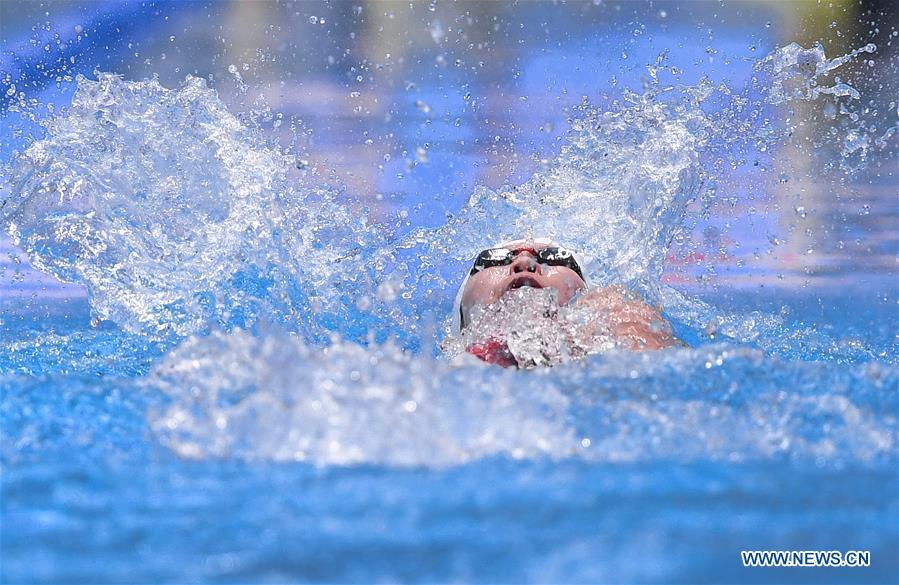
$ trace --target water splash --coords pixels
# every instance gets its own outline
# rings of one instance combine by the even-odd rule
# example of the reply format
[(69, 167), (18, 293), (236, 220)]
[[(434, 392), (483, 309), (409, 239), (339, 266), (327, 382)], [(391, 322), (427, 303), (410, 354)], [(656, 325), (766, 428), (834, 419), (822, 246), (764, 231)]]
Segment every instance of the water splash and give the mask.
[[(47, 137), (32, 144), (14, 163), (2, 218), (39, 268), (88, 286), (93, 313), (137, 334), (184, 336), (217, 328), (233, 331), (189, 338), (155, 367), (144, 383), (166, 398), (150, 419), (158, 438), (182, 456), (299, 459), (325, 463), (453, 464), (492, 455), (640, 460), (651, 457), (745, 459), (784, 457), (830, 462), (890, 457), (895, 448), (894, 419), (886, 414), (896, 399), (881, 390), (896, 382), (896, 369), (857, 368), (845, 375), (845, 393), (829, 393), (835, 374), (821, 364), (784, 364), (756, 349), (728, 345), (636, 355), (616, 351), (567, 364), (565, 336), (535, 338), (534, 330), (510, 329), (513, 349), (527, 364), (561, 364), (552, 370), (517, 372), (490, 368), (456, 348), (454, 360), (406, 351), (411, 344), (383, 345), (367, 336), (374, 331), (413, 335), (428, 333), (418, 314), (434, 295), (447, 303), (463, 262), (486, 242), (547, 234), (589, 255), (586, 271), (598, 284), (624, 284), (711, 338), (752, 342), (771, 354), (810, 337), (784, 335), (783, 319), (767, 315), (729, 316), (660, 284), (670, 242), (691, 228), (690, 206), (706, 207), (714, 194), (707, 187), (717, 168), (703, 164), (708, 157), (727, 163), (727, 149), (780, 144), (790, 132), (773, 129), (763, 115), (767, 106), (819, 96), (791, 90), (792, 61), (821, 62), (790, 50), (763, 63), (781, 83), (759, 103), (724, 86), (664, 84), (660, 65), (644, 93), (629, 92), (605, 109), (585, 102), (573, 112), (568, 142), (554, 161), (522, 185), (495, 191), (479, 186), (461, 212), (436, 229), (418, 229), (400, 243), (391, 242), (392, 232), (342, 204), (342, 191), (302, 182), (291, 170), (294, 159), (267, 141), (251, 121), (234, 117), (202, 80), (189, 77), (181, 89), (167, 90), (154, 81), (128, 82), (110, 74), (80, 81), (71, 109), (47, 122)], [(528, 311), (546, 311), (546, 299), (521, 295)], [(853, 93), (838, 87), (826, 95), (851, 100)], [(334, 331), (368, 346), (331, 339)]]
[(596, 284), (621, 284), (644, 291), (659, 282), (669, 242), (678, 231), (687, 206), (698, 194), (703, 181), (699, 155), (709, 138), (710, 119), (690, 101), (709, 89), (704, 86), (683, 89), (680, 98), (666, 102), (661, 98), (675, 88), (661, 88), (642, 94), (627, 91), (623, 102), (613, 104), (610, 110), (602, 111), (586, 102), (577, 108), (572, 118), (569, 140), (547, 170), (537, 173), (524, 184), (496, 192), (485, 187), (477, 187), (464, 208), (445, 225), (435, 230), (418, 230), (404, 244), (409, 247), (425, 246), (431, 256), (456, 264), (475, 255), (477, 250), (493, 243), (525, 237), (551, 237), (582, 252), (589, 259), (585, 269)]
[(778, 49), (756, 63), (754, 70), (768, 74), (767, 101), (772, 104), (779, 104), (795, 100), (813, 100), (822, 95), (829, 95), (857, 99), (861, 97), (858, 91), (847, 83), (836, 80), (828, 86), (826, 76), (863, 53), (876, 53), (877, 46), (871, 43), (836, 58), (828, 59), (820, 42), (808, 50), (795, 42)]
[[(884, 130), (883, 118), (875, 114), (869, 121), (864, 118), (869, 109), (860, 103), (861, 95), (857, 89), (842, 79), (838, 70), (853, 61), (860, 55), (877, 53), (877, 45), (870, 43), (830, 60), (820, 42), (807, 49), (794, 42), (776, 50), (755, 64), (754, 68), (760, 78), (757, 82), (762, 90), (765, 102), (774, 105), (814, 102), (825, 99), (819, 110), (831, 123), (830, 132), (820, 137), (812, 137), (812, 143), (816, 148), (829, 147), (836, 143), (839, 147), (836, 159), (845, 171), (857, 171), (865, 166), (870, 150), (884, 150), (899, 125), (899, 116)], [(795, 127), (790, 128), (791, 134)]]
[[(822, 95), (838, 99), (846, 118), (840, 120), (842, 152), (836, 158), (846, 171), (860, 169), (873, 142), (885, 145), (892, 132), (875, 137), (876, 127), (864, 124), (850, 109), (851, 102), (860, 100), (860, 92), (838, 78), (828, 86), (828, 76), (860, 55), (877, 50), (873, 43), (831, 60), (820, 45), (808, 50), (795, 43), (778, 49), (756, 63), (756, 75), (746, 88), (736, 89), (704, 79), (692, 86), (676, 82), (682, 72), (665, 64), (664, 52), (650, 70), (643, 93), (625, 90), (623, 97), (601, 108), (586, 101), (572, 111), (568, 139), (557, 157), (525, 183), (496, 191), (477, 186), (465, 207), (441, 228), (416, 230), (404, 244), (412, 248), (422, 247), (444, 262), (459, 262), (472, 257), (486, 245), (512, 239), (550, 236), (588, 255), (587, 271), (595, 284), (620, 284), (658, 301), (664, 296), (659, 285), (672, 241), (689, 233), (699, 217), (715, 204), (715, 181), (751, 153), (768, 152), (791, 141), (798, 119), (782, 125), (772, 123), (771, 106), (812, 102)], [(831, 133), (815, 138), (813, 144), (834, 142)], [(675, 81), (662, 82), (665, 75)]]
[(505, 356), (508, 362), (522, 368), (557, 365), (588, 355), (618, 350), (644, 348), (648, 340), (643, 335), (671, 333), (667, 323), (657, 317), (655, 311), (624, 291), (611, 290), (587, 299), (587, 292), (566, 306), (559, 307), (554, 289), (537, 289), (525, 287), (507, 293), (487, 309), (480, 307), (473, 308), (469, 322), (460, 334), (448, 337), (443, 344), (443, 350), (451, 356), (464, 354), (470, 347), (494, 348)]
[(500, 453), (521, 457), (570, 452), (576, 446), (564, 421), (568, 399), (550, 388), (522, 387), (515, 379), (497, 372), (480, 372), (494, 383), (473, 385), (465, 370), (435, 363), (430, 357), (414, 356), (393, 345), (366, 348), (349, 343), (337, 343), (325, 350), (305, 345), (295, 337), (274, 334), (261, 338), (242, 332), (189, 339), (155, 368), (145, 383), (171, 397), (171, 405), (152, 420), (153, 429), (175, 452), (188, 457), (218, 456), (296, 460), (342, 464), (366, 462), (444, 465)]
[[(775, 130), (763, 115), (766, 105), (814, 98), (822, 94), (853, 100), (857, 92), (843, 83), (827, 86), (821, 80), (872, 46), (829, 61), (820, 47), (806, 50), (792, 43), (760, 61), (756, 67), (766, 91), (760, 101), (705, 80), (693, 86), (661, 81), (680, 72), (660, 61), (650, 69), (650, 82), (643, 93), (629, 91), (603, 109), (585, 102), (573, 110), (568, 141), (554, 161), (523, 184), (496, 191), (478, 186), (463, 209), (438, 229), (418, 229), (397, 246), (389, 243), (393, 232), (343, 204), (347, 193), (310, 182), (293, 171), (293, 157), (269, 142), (252, 120), (233, 116), (203, 80), (189, 76), (182, 87), (169, 91), (156, 81), (130, 82), (106, 73), (94, 81), (81, 77), (70, 109), (46, 122), (46, 137), (31, 144), (8, 168), (8, 194), (0, 207), (3, 222), (37, 267), (63, 279), (86, 284), (95, 318), (112, 320), (129, 332), (182, 336), (215, 328), (252, 327), (261, 321), (272, 321), (324, 343), (332, 330), (357, 339), (404, 330), (412, 339), (425, 334), (407, 300), (421, 307), (431, 292), (453, 289), (463, 262), (486, 244), (511, 238), (551, 235), (589, 256), (587, 270), (597, 284), (621, 284), (658, 303), (666, 296), (660, 283), (671, 241), (690, 232), (698, 214), (713, 204), (715, 173), (734, 157), (732, 147), (767, 149), (786, 139), (790, 129)], [(851, 127), (845, 147), (862, 158), (873, 142), (867, 127)]]
[[(261, 318), (294, 324), (314, 338), (320, 323), (295, 318), (312, 304), (324, 313), (345, 310), (335, 302), (333, 262), (351, 264), (357, 250), (369, 246), (380, 236), (365, 220), (336, 202), (339, 191), (299, 185), (288, 173), (293, 159), (266, 142), (262, 134), (234, 117), (202, 79), (188, 76), (182, 88), (168, 90), (154, 80), (130, 83), (112, 74), (99, 74), (97, 82), (81, 77), (69, 111), (46, 122), (47, 137), (32, 144), (13, 164), (10, 196), (3, 202), (3, 219), (17, 244), (27, 249), (36, 266), (64, 280), (83, 283), (88, 289), (95, 318), (112, 320), (130, 332), (183, 335), (217, 326), (250, 326)], [(355, 266), (358, 275), (366, 274), (364, 267)]]
[(395, 346), (364, 347), (342, 341), (326, 349), (311, 347), (288, 335), (255, 336), (237, 332), (188, 340), (156, 366), (144, 384), (165, 394), (168, 404), (150, 417), (158, 439), (182, 456), (311, 461), (320, 464), (454, 465), (487, 456), (581, 458), (600, 461), (692, 460), (699, 459), (735, 461), (791, 458), (821, 466), (838, 466), (846, 462), (881, 462), (895, 456), (895, 416), (896, 396), (884, 390), (896, 384), (899, 371), (874, 364), (856, 367), (835, 377), (832, 365), (780, 362), (756, 350), (719, 344), (699, 349), (641, 353), (617, 352), (554, 368), (525, 372), (491, 367), (463, 354), (454, 364), (404, 352)]

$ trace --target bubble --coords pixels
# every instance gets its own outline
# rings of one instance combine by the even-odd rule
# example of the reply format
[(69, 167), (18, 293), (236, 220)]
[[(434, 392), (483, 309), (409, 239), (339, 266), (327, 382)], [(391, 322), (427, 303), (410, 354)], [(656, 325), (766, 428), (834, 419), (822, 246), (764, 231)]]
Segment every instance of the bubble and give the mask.
[(431, 114), (431, 107), (427, 103), (422, 100), (415, 100), (415, 107), (421, 111), (426, 114)]

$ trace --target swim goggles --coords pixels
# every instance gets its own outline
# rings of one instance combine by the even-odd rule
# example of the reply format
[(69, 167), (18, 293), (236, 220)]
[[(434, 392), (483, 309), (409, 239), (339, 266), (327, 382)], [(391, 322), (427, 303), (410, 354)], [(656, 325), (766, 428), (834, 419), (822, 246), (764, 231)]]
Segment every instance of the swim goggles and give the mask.
[(551, 246), (537, 250), (527, 247), (513, 249), (502, 247), (487, 249), (482, 251), (475, 260), (469, 276), (472, 276), (486, 268), (510, 265), (518, 254), (524, 251), (531, 252), (535, 257), (537, 262), (541, 264), (566, 267), (572, 270), (584, 281), (582, 271), (572, 252), (562, 246)]

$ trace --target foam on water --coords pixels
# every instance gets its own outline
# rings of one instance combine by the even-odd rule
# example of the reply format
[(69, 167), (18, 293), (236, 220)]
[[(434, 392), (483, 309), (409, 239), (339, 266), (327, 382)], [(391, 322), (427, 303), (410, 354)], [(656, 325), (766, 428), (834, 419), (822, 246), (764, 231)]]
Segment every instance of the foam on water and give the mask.
[[(897, 381), (895, 367), (870, 365), (835, 373), (829, 365), (779, 361), (775, 355), (827, 357), (850, 360), (853, 355), (816, 332), (789, 327), (773, 314), (729, 315), (660, 284), (670, 242), (691, 228), (690, 214), (712, 203), (711, 181), (731, 148), (768, 147), (785, 139), (790, 130), (774, 131), (764, 117), (765, 108), (790, 100), (857, 99), (857, 92), (839, 84), (823, 90), (818, 79), (854, 56), (828, 61), (823, 52), (790, 45), (759, 62), (759, 73), (772, 77), (760, 102), (724, 86), (665, 84), (659, 78), (677, 72), (658, 64), (649, 87), (602, 108), (585, 103), (574, 111), (568, 141), (554, 161), (522, 185), (495, 191), (479, 186), (463, 209), (442, 226), (400, 237), (344, 203), (341, 191), (309, 184), (291, 173), (291, 156), (266, 141), (261, 131), (231, 114), (204, 81), (189, 77), (180, 89), (166, 90), (154, 80), (132, 83), (104, 73), (96, 82), (81, 78), (70, 110), (47, 122), (47, 134), (14, 160), (2, 213), (12, 235), (41, 269), (88, 287), (93, 314), (137, 335), (189, 337), (155, 366), (142, 385), (166, 398), (149, 416), (158, 440), (185, 456), (305, 460), (322, 463), (454, 464), (494, 454), (623, 460), (704, 458), (736, 460), (790, 457), (827, 464), (888, 459), (895, 449), (895, 398), (882, 390)], [(514, 327), (512, 345), (527, 364), (562, 364), (557, 368), (523, 372), (494, 369), (459, 351), (459, 340), (447, 340), (448, 359), (408, 349), (435, 332), (416, 313), (437, 295), (446, 311), (466, 261), (485, 243), (547, 234), (585, 253), (593, 281), (634, 289), (705, 338), (754, 343), (756, 348), (730, 344), (645, 354), (620, 353), (613, 342), (599, 349), (611, 352), (571, 363), (565, 341)], [(546, 310), (546, 299), (528, 291), (513, 312)], [(387, 332), (401, 340), (395, 344), (376, 344), (368, 335)]]
[(413, 355), (389, 344), (368, 348), (349, 343), (337, 343), (326, 349), (307, 346), (295, 337), (273, 334), (261, 338), (238, 332), (188, 340), (155, 368), (146, 383), (170, 396), (173, 404), (153, 418), (153, 427), (165, 443), (182, 455), (288, 459), (341, 464), (367, 462), (444, 465), (498, 453), (521, 457), (570, 452), (576, 444), (564, 420), (569, 400), (551, 387), (522, 386), (519, 380), (498, 372), (480, 372), (472, 379), (465, 369)]
[(879, 464), (895, 456), (896, 395), (886, 390), (899, 383), (899, 370), (874, 364), (841, 371), (826, 363), (782, 362), (753, 349), (723, 344), (653, 353), (614, 352), (548, 369), (522, 371), (497, 369), (463, 354), (455, 364), (408, 353), (393, 345), (368, 348), (343, 342), (324, 349), (310, 347), (293, 336), (274, 334), (264, 337), (238, 332), (188, 340), (155, 367), (144, 383), (168, 396), (167, 404), (150, 418), (158, 439), (183, 456), (314, 461), (319, 464), (375, 463), (401, 465), (448, 465), (492, 455), (563, 458), (575, 456), (598, 461), (694, 460), (701, 459), (736, 461), (789, 458), (817, 466), (838, 466), (849, 462)]

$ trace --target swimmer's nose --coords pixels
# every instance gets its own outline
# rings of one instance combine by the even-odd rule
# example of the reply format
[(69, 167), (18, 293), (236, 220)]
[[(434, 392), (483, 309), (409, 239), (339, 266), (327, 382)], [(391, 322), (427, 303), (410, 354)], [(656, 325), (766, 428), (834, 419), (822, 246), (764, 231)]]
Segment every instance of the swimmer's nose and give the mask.
[(525, 251), (518, 254), (513, 261), (510, 267), (512, 273), (530, 272), (533, 273), (537, 271), (538, 264), (537, 259), (529, 252)]

